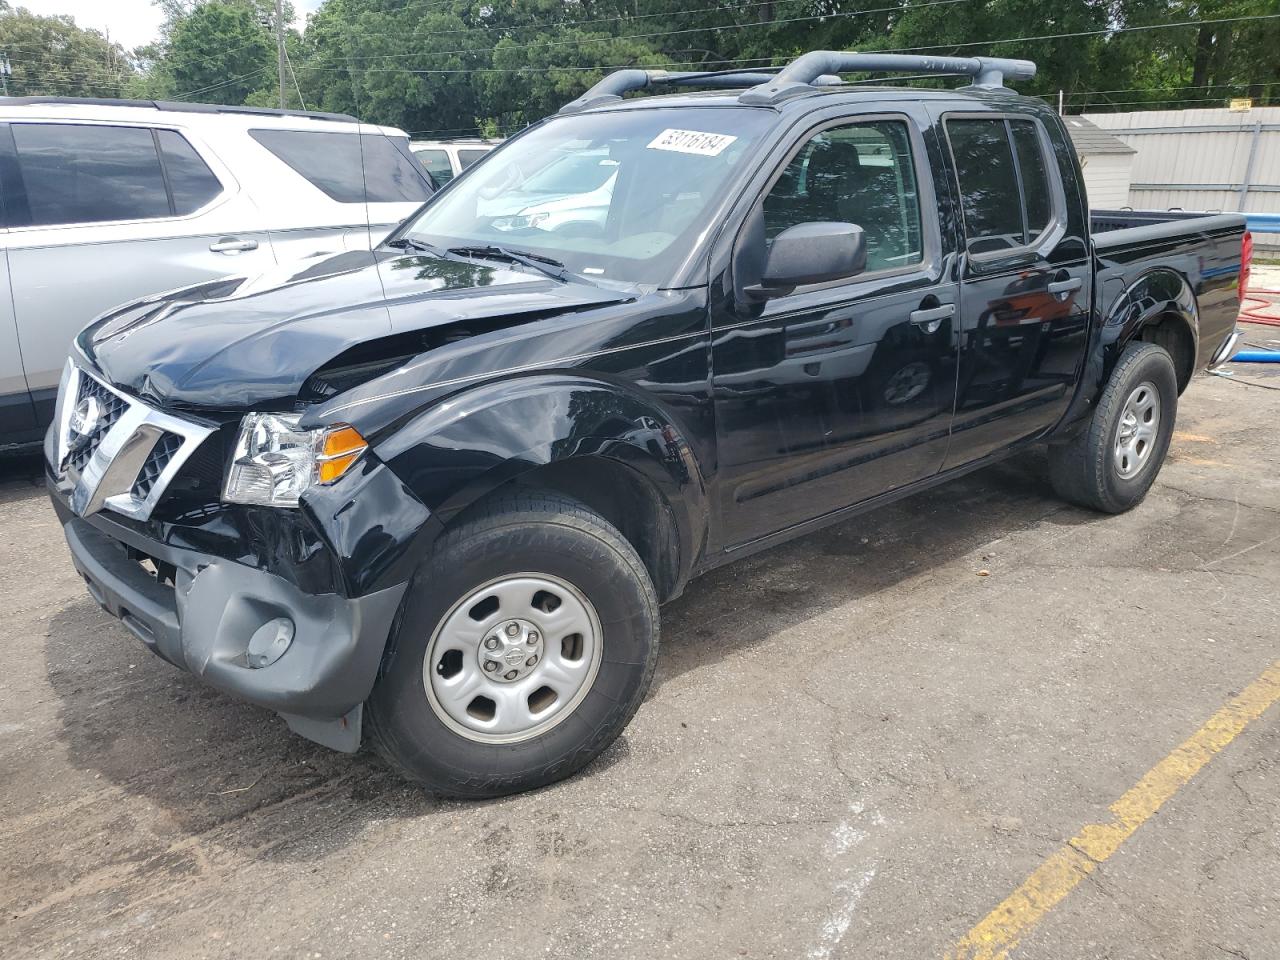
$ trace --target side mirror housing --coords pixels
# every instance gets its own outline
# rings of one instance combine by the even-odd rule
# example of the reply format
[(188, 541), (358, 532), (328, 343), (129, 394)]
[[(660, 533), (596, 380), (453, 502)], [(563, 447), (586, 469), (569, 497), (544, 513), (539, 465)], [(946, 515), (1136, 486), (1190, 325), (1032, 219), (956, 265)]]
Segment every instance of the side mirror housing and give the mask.
[(781, 232), (774, 240), (769, 251), (760, 283), (747, 288), (745, 292), (756, 300), (788, 294), (798, 286), (850, 278), (865, 270), (867, 252), (864, 231), (852, 223), (819, 221), (797, 224)]

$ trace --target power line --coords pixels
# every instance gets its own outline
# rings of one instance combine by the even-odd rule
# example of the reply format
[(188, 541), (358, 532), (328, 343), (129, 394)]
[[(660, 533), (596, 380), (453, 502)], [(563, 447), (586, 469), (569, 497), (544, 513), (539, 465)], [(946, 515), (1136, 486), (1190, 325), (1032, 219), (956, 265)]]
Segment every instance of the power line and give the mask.
[[(909, 53), (1094, 36), (1113, 36), (1118, 34), (1249, 21), (1280, 19), (1280, 14), (1254, 16), (1182, 21), (1177, 23), (1113, 27), (1096, 30), (993, 39), (901, 48), (867, 50), (868, 53)], [(472, 73), (523, 73), (532, 69), (547, 70), (606, 70), (645, 66), (638, 64), (602, 65), (576, 67), (545, 65), (516, 68), (462, 68), (440, 69), (401, 67), (379, 68), (369, 67), (361, 68), (364, 73), (395, 73), (404, 72), (421, 75)], [(740, 25), (730, 27), (704, 28), (650, 34), (624, 35), (599, 38), (588, 38), (581, 41), (549, 41), (544, 44), (529, 44), (505, 49), (532, 49), (555, 45), (649, 38), (694, 32), (706, 32), (712, 29), (725, 29)], [(452, 56), (473, 53), (492, 53), (494, 48), (471, 48), (449, 51), (425, 51), (411, 55), (422, 58)], [(740, 64), (772, 62), (779, 57), (758, 57), (717, 60), (719, 64)], [(301, 68), (330, 72), (350, 72), (348, 67), (326, 67), (315, 63)], [(958, 2), (963, 0), (931, 0), (927, 3), (909, 5), (915, 7)], [(660, 63), (653, 68), (662, 68), (669, 65)], [(698, 61), (684, 61), (689, 64), (700, 65)]]
[[(1190, 103), (1220, 103), (1230, 98), (1224, 97), (1213, 97), (1209, 98), (1158, 98), (1151, 100), (1112, 101), (1100, 101), (1089, 105), (1077, 104), (1071, 106), (1082, 111), (1100, 109), (1114, 106), (1135, 105), (1142, 105), (1149, 106), (1165, 103), (1180, 105)], [(1108, 131), (1123, 135), (1124, 130), (1118, 131)], [(1249, 128), (1245, 127), (1241, 130), (1247, 132)]]
[[(606, 43), (629, 40), (652, 39), (691, 34), (776, 26), (804, 22), (851, 19), (856, 17), (888, 12), (904, 12), (920, 8), (959, 3), (967, 0), (925, 0), (916, 4), (886, 6), (868, 10), (841, 12), (819, 15), (743, 23), (721, 24), (667, 31), (635, 34), (625, 34), (507, 45), (504, 50), (524, 50), (558, 46)], [(470, 54), (493, 53), (493, 47), (484, 47), (439, 51), (425, 51), (420, 53), (352, 56), (351, 60), (401, 59), (422, 56), (450, 56)], [(625, 18), (615, 18), (621, 21)]]
[[(1279, 14), (1182, 21), (1169, 24), (1140, 25), (1042, 35), (1003, 38), (876, 51), (871, 52), (905, 53), (1094, 36), (1109, 36), (1125, 33), (1250, 21), (1262, 21), (1280, 18)], [(552, 46), (643, 39), (808, 21), (836, 19), (957, 3), (964, 0), (927, 0), (920, 3), (858, 11), (744, 24), (732, 24), (648, 33), (554, 41), (509, 46), (505, 49), (534, 49)], [(636, 64), (565, 66), (544, 65), (515, 68), (426, 69), (402, 68), (363, 68), (364, 73), (403, 72), (421, 75), (480, 73), (519, 74), (532, 70), (595, 71), (640, 66)], [(428, 51), (411, 54), (343, 58), (354, 60), (388, 59), (410, 57), (450, 56), (473, 53), (492, 53), (492, 47), (444, 51)], [(249, 79), (267, 71), (266, 67), (177, 95), (174, 99), (183, 100)], [(94, 82), (89, 80), (18, 78), (30, 83), (73, 85)], [(327, 67), (320, 64), (300, 64), (298, 69), (337, 73), (349, 73), (350, 67)], [(767, 63), (780, 58), (774, 57), (722, 59), (715, 62), (727, 64)], [(660, 64), (655, 67), (700, 66), (698, 60), (678, 63)], [(1143, 92), (1144, 87), (1112, 92)], [(1089, 96), (1091, 92), (1074, 92), (1071, 97)], [(621, 20), (626, 18), (599, 18)]]
[[(1073, 97), (1103, 94), (1140, 92), (1167, 90), (1186, 90), (1209, 89), (1217, 87), (1236, 87), (1257, 86), (1266, 87), (1280, 85), (1280, 81), (1231, 81), (1227, 82), (1197, 85), (1176, 85), (1133, 88), (1120, 88), (1108, 90), (1082, 91), (1066, 93), (1066, 97)], [(1056, 97), (1056, 93), (1048, 96)]]
[(174, 96), (170, 99), (174, 100), (185, 101), (196, 95), (238, 83), (269, 71), (271, 67), (263, 67), (245, 74), (231, 78)]
[[(900, 13), (920, 8), (959, 3), (967, 0), (927, 0), (913, 4), (900, 4), (866, 10), (842, 11), (810, 16), (741, 23), (715, 24), (700, 27), (652, 33), (615, 35), (509, 46), (505, 49), (521, 49), (552, 45), (605, 42), (630, 39), (647, 39), (677, 35), (774, 26), (805, 22), (849, 19), (880, 13)], [(432, 32), (433, 37), (455, 34), (481, 32), (485, 33), (513, 31), (540, 28), (554, 29), (598, 23), (622, 23), (657, 17), (673, 17), (707, 12), (705, 8), (696, 8), (668, 12), (599, 18), (575, 21), (546, 21), (520, 25), (475, 27)], [(351, 57), (352, 60), (402, 59), (425, 55), (421, 53), (375, 54)], [(450, 55), (491, 52), (492, 47), (447, 51), (427, 51), (426, 55)], [(351, 40), (378, 39), (403, 36), (398, 33), (384, 34), (352, 34)], [(740, 9), (773, 4), (777, 0), (761, 0), (744, 5)]]
[(1245, 21), (1260, 21), (1280, 18), (1280, 14), (1271, 14), (1200, 20), (1190, 20), (1167, 24), (1142, 25), (1086, 31), (1080, 31), (1046, 35), (1018, 37), (993, 40), (975, 41), (903, 48), (887, 51), (868, 51), (866, 52), (880, 52), (906, 53), (1011, 43), (1105, 35), (1186, 27), (1212, 25)]

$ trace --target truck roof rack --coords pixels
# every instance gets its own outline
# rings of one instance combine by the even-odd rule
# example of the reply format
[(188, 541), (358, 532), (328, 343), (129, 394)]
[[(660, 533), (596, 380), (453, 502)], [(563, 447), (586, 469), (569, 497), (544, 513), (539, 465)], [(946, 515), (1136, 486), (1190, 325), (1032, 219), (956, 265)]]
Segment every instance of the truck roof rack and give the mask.
[(223, 113), (310, 118), (355, 123), (360, 122), (354, 117), (346, 114), (246, 106), (234, 106), (194, 102), (104, 98), (84, 98), (49, 96), (27, 96), (23, 97), (0, 97), (0, 106), (44, 105), (103, 106), (142, 108), (164, 111), (196, 113)]
[(1036, 65), (1031, 61), (1000, 58), (974, 57), (942, 57), (902, 54), (813, 51), (795, 59), (767, 82), (752, 88), (739, 97), (740, 102), (752, 104), (771, 104), (810, 89), (815, 80), (825, 75), (849, 72), (869, 72), (973, 76), (973, 86), (984, 89), (1003, 89), (1005, 76), (1011, 79), (1030, 79), (1036, 75)]
[(813, 51), (801, 56), (779, 70), (764, 68), (700, 72), (670, 72), (663, 70), (624, 69), (609, 74), (578, 98), (563, 107), (560, 113), (571, 113), (621, 99), (624, 94), (654, 86), (703, 86), (727, 88), (748, 88), (737, 99), (746, 105), (770, 105), (819, 87), (843, 85), (839, 74), (849, 72), (899, 73), (971, 76), (974, 87), (993, 90), (1004, 89), (1004, 79), (1030, 79), (1036, 75), (1036, 66), (1032, 61), (986, 57), (943, 57), (902, 54)]
[[(671, 72), (664, 70), (625, 69), (616, 71), (606, 76), (578, 98), (562, 107), (559, 113), (572, 113), (605, 103), (617, 101), (626, 93), (657, 86), (692, 86), (726, 88), (748, 88), (772, 82), (781, 68), (753, 68), (698, 72)], [(837, 76), (819, 76), (812, 81), (815, 86), (841, 85), (842, 81)]]

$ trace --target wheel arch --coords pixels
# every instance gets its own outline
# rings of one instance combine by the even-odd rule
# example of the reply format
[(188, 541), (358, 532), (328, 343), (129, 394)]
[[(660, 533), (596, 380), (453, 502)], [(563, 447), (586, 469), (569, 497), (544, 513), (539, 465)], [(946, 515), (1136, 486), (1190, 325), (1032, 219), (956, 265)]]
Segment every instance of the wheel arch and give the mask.
[(654, 398), (612, 382), (576, 375), (539, 374), (476, 387), (437, 403), (406, 420), (374, 449), (438, 521), (423, 531), (413, 549), (423, 555), (443, 529), (453, 526), (472, 508), (519, 486), (558, 492), (584, 503), (618, 528), (646, 564), (661, 601), (679, 595), (706, 540), (709, 509), (705, 482), (691, 444), (675, 415)]
[(1199, 310), (1194, 291), (1186, 278), (1175, 270), (1158, 266), (1144, 274), (1126, 288), (1109, 313), (1107, 326), (1119, 329), (1108, 359), (1107, 372), (1108, 378), (1121, 353), (1129, 343), (1138, 340), (1157, 344), (1169, 352), (1174, 362), (1180, 395), (1186, 388), (1195, 370), (1199, 346)]
[(1070, 406), (1048, 438), (1053, 445), (1069, 442), (1087, 423), (1125, 348), (1136, 339), (1153, 342), (1169, 350), (1174, 361), (1179, 394), (1187, 387), (1194, 372), (1199, 349), (1199, 307), (1193, 288), (1184, 275), (1168, 267), (1157, 266), (1141, 273), (1134, 280), (1114, 274), (1099, 278), (1097, 307), (1101, 318), (1090, 338), (1076, 392)]

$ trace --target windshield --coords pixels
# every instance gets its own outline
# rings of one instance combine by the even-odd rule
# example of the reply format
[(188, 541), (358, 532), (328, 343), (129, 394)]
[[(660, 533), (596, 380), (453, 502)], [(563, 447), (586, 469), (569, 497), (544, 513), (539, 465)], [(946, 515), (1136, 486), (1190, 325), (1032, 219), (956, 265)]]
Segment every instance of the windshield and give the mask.
[(712, 225), (706, 214), (772, 120), (764, 111), (693, 107), (644, 109), (555, 118), (504, 146), (426, 207), (407, 228), (407, 235), (442, 248), (496, 246), (560, 261), (572, 272), (621, 282), (660, 285), (670, 283), (678, 266)]

